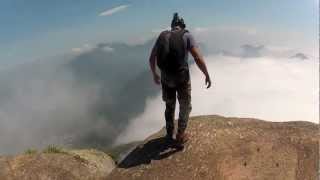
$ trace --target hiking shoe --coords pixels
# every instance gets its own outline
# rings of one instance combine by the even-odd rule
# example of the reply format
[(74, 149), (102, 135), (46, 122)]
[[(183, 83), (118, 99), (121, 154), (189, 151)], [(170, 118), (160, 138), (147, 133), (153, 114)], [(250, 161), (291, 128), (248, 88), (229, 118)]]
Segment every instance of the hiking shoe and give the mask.
[(172, 144), (174, 141), (173, 137), (171, 136), (173, 135), (168, 134), (165, 136), (165, 140), (166, 144)]
[(189, 140), (188, 134), (186, 133), (178, 133), (176, 136), (176, 143), (175, 143), (178, 149), (179, 148), (183, 148), (185, 143)]

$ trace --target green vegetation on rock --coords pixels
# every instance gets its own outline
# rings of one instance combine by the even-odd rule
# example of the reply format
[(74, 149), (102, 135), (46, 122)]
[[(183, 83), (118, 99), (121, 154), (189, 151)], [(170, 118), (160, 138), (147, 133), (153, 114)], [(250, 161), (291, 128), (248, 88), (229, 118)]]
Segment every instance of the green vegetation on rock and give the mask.
[(29, 155), (36, 154), (38, 151), (36, 149), (29, 149), (25, 150), (24, 154), (31, 154)]
[(66, 151), (62, 149), (62, 148), (55, 145), (49, 145), (41, 152), (46, 153), (66, 153)]

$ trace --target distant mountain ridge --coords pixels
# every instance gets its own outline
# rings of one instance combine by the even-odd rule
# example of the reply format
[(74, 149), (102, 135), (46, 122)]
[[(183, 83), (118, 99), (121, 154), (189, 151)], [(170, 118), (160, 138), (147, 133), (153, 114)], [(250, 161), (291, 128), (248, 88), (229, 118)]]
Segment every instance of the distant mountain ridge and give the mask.
[(302, 60), (307, 60), (310, 58), (308, 56), (303, 53), (297, 53), (293, 56), (289, 58), (293, 59), (294, 58)]

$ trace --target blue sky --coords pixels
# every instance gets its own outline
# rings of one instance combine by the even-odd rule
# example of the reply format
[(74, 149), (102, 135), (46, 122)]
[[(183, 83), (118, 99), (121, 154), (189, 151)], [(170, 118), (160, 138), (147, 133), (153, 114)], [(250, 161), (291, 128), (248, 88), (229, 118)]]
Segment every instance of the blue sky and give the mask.
[(203, 27), (226, 26), (256, 27), (265, 30), (287, 32), (298, 32), (303, 34), (304, 38), (310, 40), (318, 38), (318, 4), (317, 0), (270, 0), (266, 1), (262, 0), (248, 0), (244, 1), (236, 0), (204, 0), (194, 1), (172, 0), (153, 1), (149, 0), (59, 0), (52, 1), (36, 0), (1, 0), (0, 5), (0, 66), (6, 66), (57, 55), (61, 54), (70, 53), (71, 49), (78, 47), (93, 45), (100, 42), (105, 42), (118, 41), (123, 42), (144, 40), (154, 36), (153, 30), (169, 26), (173, 12), (179, 12), (184, 18), (190, 28)]

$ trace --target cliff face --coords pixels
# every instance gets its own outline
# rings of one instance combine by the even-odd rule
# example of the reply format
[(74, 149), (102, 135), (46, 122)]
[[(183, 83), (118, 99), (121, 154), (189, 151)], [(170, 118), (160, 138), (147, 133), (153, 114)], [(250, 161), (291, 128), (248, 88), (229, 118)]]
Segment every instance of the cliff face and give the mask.
[(112, 159), (104, 153), (96, 150), (71, 150), (60, 153), (45, 153), (25, 154), (14, 156), (0, 156), (0, 180), (19, 180), (23, 179), (32, 180), (46, 180), (61, 179), (65, 180), (82, 179), (103, 179), (120, 180), (137, 179), (142, 180), (163, 179), (167, 180), (174, 179), (179, 180), (183, 179), (243, 180), (319, 180), (319, 125), (308, 122), (285, 122), (281, 123), (269, 122), (255, 119), (237, 118), (228, 118), (220, 116), (200, 116), (191, 118), (187, 130), (190, 135), (190, 139), (182, 151), (165, 145), (163, 137), (165, 133), (164, 129), (148, 138), (127, 155), (114, 170), (115, 165)]
[(280, 123), (263, 121), (254, 119), (234, 118), (227, 118), (219, 116), (203, 116), (190, 118), (188, 132), (190, 135), (190, 139), (183, 150), (180, 151), (170, 147), (165, 146), (163, 136), (165, 132), (162, 130), (158, 133), (148, 138), (139, 146), (128, 155), (111, 173), (108, 179), (118, 180), (125, 179), (137, 179), (141, 180), (158, 179), (203, 179), (226, 180), (258, 180), (262, 179), (283, 180), (318, 180), (319, 160), (319, 126), (309, 122), (284, 122)]
[(102, 179), (106, 178), (111, 171), (115, 166), (113, 160), (107, 155), (105, 153), (94, 150), (75, 150), (65, 153), (45, 153), (27, 154), (9, 157), (0, 157), (0, 179), (3, 180), (63, 180)]

